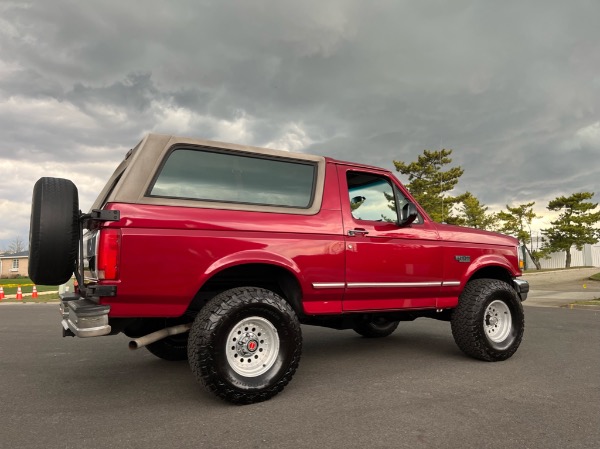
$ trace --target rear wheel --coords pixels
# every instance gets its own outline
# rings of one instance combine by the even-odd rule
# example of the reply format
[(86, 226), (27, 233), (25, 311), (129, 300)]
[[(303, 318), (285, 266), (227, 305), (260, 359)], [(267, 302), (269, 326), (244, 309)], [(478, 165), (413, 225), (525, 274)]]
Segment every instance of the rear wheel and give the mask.
[(52, 285), (59, 285), (65, 283), (73, 275), (77, 253), (77, 246), (79, 238), (79, 213), (78, 192), (76, 187), (70, 180), (59, 178), (42, 177), (34, 184), (29, 239), (29, 275), (35, 284)]
[(353, 328), (353, 330), (362, 336), (368, 338), (380, 338), (389, 336), (395, 331), (399, 324), (399, 321), (395, 320), (389, 320), (384, 317), (371, 317), (367, 319), (361, 319)]
[(195, 376), (208, 390), (227, 401), (238, 404), (249, 404), (267, 400), (279, 393), (291, 379), (297, 368), (301, 356), (302, 338), (299, 321), (293, 309), (285, 300), (269, 290), (253, 287), (244, 287), (227, 290), (210, 300), (197, 316), (190, 331), (188, 347), (188, 357), (191, 369)]
[(524, 333), (524, 314), (521, 302), (512, 287), (505, 282), (492, 279), (477, 279), (468, 283), (460, 297), (458, 306), (453, 312), (451, 320), (452, 333), (458, 346), (465, 354), (478, 359), (488, 361), (501, 361), (510, 358), (518, 349)]
[(147, 350), (158, 358), (169, 361), (179, 361), (187, 359), (188, 333), (184, 333), (167, 337), (150, 344), (146, 345)]

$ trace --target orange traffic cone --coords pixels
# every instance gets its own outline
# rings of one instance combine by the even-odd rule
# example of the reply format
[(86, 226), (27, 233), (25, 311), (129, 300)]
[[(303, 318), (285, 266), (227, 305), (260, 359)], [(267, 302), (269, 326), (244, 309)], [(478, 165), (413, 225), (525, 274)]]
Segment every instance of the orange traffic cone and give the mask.
[(0, 301), (5, 298), (3, 287), (0, 286)]
[(21, 286), (18, 286), (17, 292), (16, 295), (16, 300), (22, 300), (23, 298)]
[(32, 296), (32, 298), (37, 298), (38, 296), (38, 294), (37, 289), (35, 285), (33, 285)]

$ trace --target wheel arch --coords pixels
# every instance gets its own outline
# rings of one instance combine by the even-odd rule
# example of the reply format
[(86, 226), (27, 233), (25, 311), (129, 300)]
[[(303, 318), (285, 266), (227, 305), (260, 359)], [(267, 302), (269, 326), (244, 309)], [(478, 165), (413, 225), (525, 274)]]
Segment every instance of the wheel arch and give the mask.
[(486, 254), (474, 260), (465, 273), (461, 283), (464, 288), (471, 280), (486, 278), (503, 281), (512, 286), (513, 286), (512, 280), (521, 273), (505, 258), (497, 254)]
[(196, 311), (200, 310), (210, 299), (223, 291), (238, 287), (250, 286), (268, 289), (279, 295), (291, 305), (298, 316), (303, 315), (302, 299), (303, 295), (301, 284), (296, 274), (286, 266), (271, 262), (259, 261), (253, 261), (222, 266), (213, 272), (204, 282), (188, 308)]
[(497, 265), (490, 265), (481, 267), (469, 275), (465, 284), (470, 282), (476, 279), (484, 279), (482, 278), (493, 279), (503, 281), (512, 286), (512, 280), (513, 278), (511, 273), (506, 267)]

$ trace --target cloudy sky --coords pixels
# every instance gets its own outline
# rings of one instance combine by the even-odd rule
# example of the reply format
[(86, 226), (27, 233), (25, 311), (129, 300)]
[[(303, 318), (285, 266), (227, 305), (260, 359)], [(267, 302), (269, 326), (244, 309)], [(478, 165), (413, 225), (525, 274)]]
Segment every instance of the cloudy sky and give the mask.
[(5, 248), (17, 235), (27, 241), (32, 187), (40, 176), (67, 177), (79, 186), (81, 209), (87, 209), (125, 153), (150, 131), (314, 153), (393, 169), (392, 160), (413, 161), (425, 149), (453, 148), (454, 163), (466, 169), (456, 193), (468, 190), (493, 209), (534, 200), (541, 215), (550, 199), (582, 190), (600, 192), (600, 1), (445, 1), (278, 0), (80, 1), (76, 0), (0, 1), (0, 248)]

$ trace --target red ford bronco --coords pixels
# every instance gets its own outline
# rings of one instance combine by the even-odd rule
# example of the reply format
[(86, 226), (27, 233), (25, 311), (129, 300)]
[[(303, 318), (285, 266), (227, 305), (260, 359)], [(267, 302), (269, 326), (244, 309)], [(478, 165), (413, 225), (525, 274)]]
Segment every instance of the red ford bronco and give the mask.
[(298, 368), (302, 346), (301, 324), (353, 330), (367, 338), (385, 337), (393, 333), (400, 322), (425, 317), (450, 321), (453, 337), (463, 353), (485, 361), (501, 361), (514, 355), (525, 331), (522, 302), (529, 291), (528, 283), (522, 280), (517, 239), (503, 235), (433, 222), (398, 180), (387, 170), (318, 156), (162, 135), (150, 134), (128, 152), (87, 214), (80, 211), (77, 188), (70, 180), (45, 177), (36, 182), (33, 193), (30, 235), (30, 276), (36, 284), (59, 285), (76, 275), (78, 290), (61, 298), (63, 336), (92, 337), (122, 333), (131, 338), (130, 348), (146, 347), (151, 353), (165, 360), (188, 359), (193, 374), (210, 391), (231, 403), (252, 403), (270, 399), (284, 388)]

